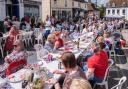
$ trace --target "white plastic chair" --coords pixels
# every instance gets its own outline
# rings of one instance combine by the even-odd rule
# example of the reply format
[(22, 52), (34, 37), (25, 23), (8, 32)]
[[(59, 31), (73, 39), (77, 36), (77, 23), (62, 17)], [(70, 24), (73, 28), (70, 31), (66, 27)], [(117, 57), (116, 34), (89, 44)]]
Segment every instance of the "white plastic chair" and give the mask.
[(33, 32), (27, 32), (26, 35), (26, 42), (27, 46), (30, 46), (30, 42), (33, 46), (32, 37)]
[(2, 41), (2, 36), (0, 39), (0, 49), (2, 57), (4, 57), (2, 44), (1, 45)]
[(36, 49), (37, 57), (38, 62), (39, 61), (43, 61), (45, 64), (44, 58), (45, 60), (48, 56), (49, 51), (48, 50), (43, 48), (42, 44), (37, 44), (33, 47)]
[(40, 34), (40, 28), (35, 28), (34, 32), (35, 38), (36, 36), (34, 44), (36, 43), (36, 40), (39, 45), (40, 38), (39, 40), (40, 36), (41, 32)]
[(110, 64), (109, 65), (107, 69), (106, 70), (104, 78), (102, 82), (100, 83), (95, 83), (94, 87), (92, 88), (95, 89), (96, 85), (100, 85), (101, 86), (105, 85), (105, 89), (108, 89), (108, 83), (107, 76), (109, 72), (109, 70), (112, 66), (114, 63), (115, 62), (111, 59), (109, 59)]
[(4, 49), (4, 46), (6, 45), (1, 43), (4, 41), (4, 43), (6, 43), (6, 41), (7, 37), (0, 37), (0, 49), (2, 57), (4, 57), (4, 51), (3, 53)]
[(126, 76), (123, 76), (120, 80), (118, 84), (111, 88), (112, 89), (122, 89), (122, 86), (127, 79)]

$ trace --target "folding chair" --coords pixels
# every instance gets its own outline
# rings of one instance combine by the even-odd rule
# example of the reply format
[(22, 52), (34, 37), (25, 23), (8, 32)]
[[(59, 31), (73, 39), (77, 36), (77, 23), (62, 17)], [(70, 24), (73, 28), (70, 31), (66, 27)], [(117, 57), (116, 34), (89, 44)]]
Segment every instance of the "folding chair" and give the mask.
[(122, 89), (122, 86), (127, 79), (126, 76), (123, 76), (120, 80), (118, 84), (111, 88), (112, 89)]
[(108, 84), (107, 75), (109, 74), (109, 70), (112, 66), (114, 63), (115, 62), (111, 59), (109, 59), (110, 64), (109, 65), (109, 66), (106, 70), (104, 78), (102, 82), (100, 83), (95, 83), (94, 87), (92, 88), (95, 89), (96, 85), (101, 85), (99, 86), (105, 85), (105, 89), (108, 89)]

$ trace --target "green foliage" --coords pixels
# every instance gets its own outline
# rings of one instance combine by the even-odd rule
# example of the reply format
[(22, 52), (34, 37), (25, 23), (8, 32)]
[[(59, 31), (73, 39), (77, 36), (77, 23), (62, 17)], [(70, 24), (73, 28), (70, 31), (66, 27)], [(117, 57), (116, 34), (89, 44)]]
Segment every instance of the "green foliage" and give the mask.
[(107, 9), (103, 6), (105, 5), (102, 5), (99, 7), (100, 12), (100, 16), (102, 19), (105, 15), (105, 11)]

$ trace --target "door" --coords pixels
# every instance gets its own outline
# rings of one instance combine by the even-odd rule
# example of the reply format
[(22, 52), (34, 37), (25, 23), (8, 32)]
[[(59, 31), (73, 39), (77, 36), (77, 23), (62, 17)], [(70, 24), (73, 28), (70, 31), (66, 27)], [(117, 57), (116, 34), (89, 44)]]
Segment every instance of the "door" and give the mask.
[(11, 19), (12, 17), (12, 10), (13, 12), (12, 8), (12, 4), (6, 4), (6, 15), (10, 17)]

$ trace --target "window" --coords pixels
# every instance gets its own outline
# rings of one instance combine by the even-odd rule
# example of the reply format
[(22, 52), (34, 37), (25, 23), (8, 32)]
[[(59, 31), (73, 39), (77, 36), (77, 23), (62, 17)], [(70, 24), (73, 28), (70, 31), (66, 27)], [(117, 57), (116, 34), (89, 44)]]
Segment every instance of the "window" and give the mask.
[(122, 12), (123, 15), (125, 15), (125, 9), (123, 9)]
[(78, 3), (78, 7), (81, 7), (81, 5), (82, 4)]
[(67, 7), (67, 0), (65, 0), (65, 7)]
[(114, 15), (115, 14), (115, 10), (112, 10), (112, 14)]
[(108, 14), (110, 14), (110, 10), (108, 10)]
[(120, 10), (117, 10), (117, 14), (121, 13), (120, 12)]
[(54, 0), (54, 4), (57, 4), (57, 0)]
[(87, 5), (85, 3), (85, 8), (87, 8)]
[(109, 7), (110, 7), (110, 3), (107, 3), (106, 6)]
[(72, 6), (74, 7), (74, 2), (72, 2)]

